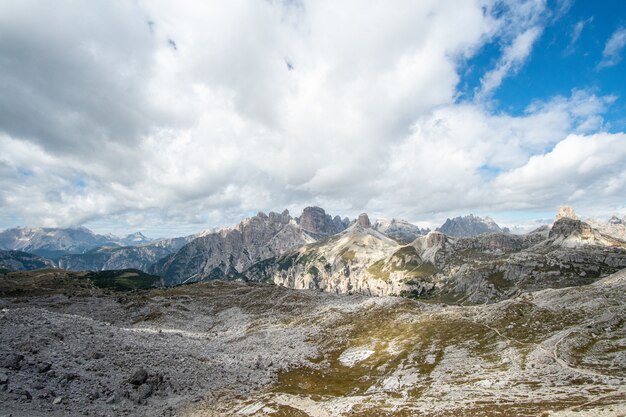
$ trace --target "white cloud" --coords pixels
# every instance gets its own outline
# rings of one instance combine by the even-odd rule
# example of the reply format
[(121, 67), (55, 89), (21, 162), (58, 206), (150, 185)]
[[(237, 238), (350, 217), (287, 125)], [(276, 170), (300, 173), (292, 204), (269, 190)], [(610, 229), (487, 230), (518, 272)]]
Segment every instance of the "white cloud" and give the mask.
[[(574, 133), (586, 135), (605, 128), (601, 114), (614, 98), (597, 96), (582, 90), (531, 105), (523, 116), (495, 114), (480, 103), (456, 104), (460, 65), (488, 42), (502, 43), (502, 56), (495, 68), (482, 79), (485, 94), (493, 90), (524, 63), (541, 31), (545, 1), (503, 2), (473, 0), (376, 3), (320, 1), (286, 2), (187, 2), (143, 1), (128, 3), (82, 3), (59, 1), (52, 7), (36, 1), (14, 0), (0, 4), (0, 149), (0, 226), (13, 226), (16, 220), (33, 225), (73, 225), (92, 222), (119, 230), (128, 227), (189, 233), (213, 225), (231, 224), (253, 211), (288, 208), (295, 213), (307, 204), (319, 204), (334, 213), (350, 215), (366, 210), (418, 220), (427, 213), (482, 207), (539, 206), (542, 200), (531, 193), (508, 204), (494, 185), (495, 178), (514, 172)], [(617, 197), (609, 192), (602, 200), (611, 202)], [(609, 189), (621, 190), (616, 180)]]
[(616, 30), (611, 36), (608, 40), (603, 51), (602, 59), (598, 67), (601, 68), (613, 66), (617, 64), (621, 59), (621, 55), (622, 51), (626, 45), (626, 28), (623, 27)]
[(533, 45), (542, 33), (541, 27), (532, 27), (521, 33), (508, 45), (504, 48), (502, 56), (496, 65), (494, 69), (490, 71), (481, 78), (481, 87), (477, 94), (478, 99), (486, 97), (499, 87), (506, 76), (516, 73), (523, 65), (531, 53)]

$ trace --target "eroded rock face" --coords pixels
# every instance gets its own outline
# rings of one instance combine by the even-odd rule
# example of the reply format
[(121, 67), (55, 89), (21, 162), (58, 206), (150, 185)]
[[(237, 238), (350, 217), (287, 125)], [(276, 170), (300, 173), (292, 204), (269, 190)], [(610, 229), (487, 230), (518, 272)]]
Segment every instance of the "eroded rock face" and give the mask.
[(579, 220), (578, 216), (577, 216), (572, 207), (567, 206), (563, 206), (559, 208), (559, 209), (556, 216), (556, 221), (557, 221), (564, 218), (569, 219), (575, 220)]

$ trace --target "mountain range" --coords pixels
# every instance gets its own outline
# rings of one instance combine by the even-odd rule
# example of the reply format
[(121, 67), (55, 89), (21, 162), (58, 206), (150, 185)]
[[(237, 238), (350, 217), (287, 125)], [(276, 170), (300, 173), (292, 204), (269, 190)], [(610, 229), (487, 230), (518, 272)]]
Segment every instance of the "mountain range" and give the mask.
[(81, 227), (77, 228), (13, 228), (0, 232), (0, 250), (19, 250), (32, 253), (51, 258), (57, 258), (63, 255), (84, 253), (95, 248), (105, 246), (132, 246), (145, 244), (152, 241), (140, 232), (133, 233), (123, 238), (109, 234), (105, 235), (96, 234), (87, 228)]
[(399, 295), (458, 303), (490, 302), (515, 296), (523, 291), (588, 283), (626, 266), (626, 244), (623, 239), (624, 222), (615, 216), (608, 222), (591, 221), (582, 222), (570, 208), (560, 210), (553, 225), (547, 225), (525, 235), (510, 234), (506, 228), (501, 228), (491, 219), (472, 215), (449, 219), (434, 232), (399, 219), (378, 219), (372, 223), (365, 212), (353, 220), (329, 215), (320, 207), (306, 207), (299, 217), (292, 217), (288, 211), (264, 213), (245, 219), (234, 227), (179, 238), (151, 240), (140, 234), (133, 234), (122, 239), (109, 235), (97, 235), (87, 229), (10, 229), (0, 234), (1, 247), (10, 250), (2, 252), (0, 267), (11, 271), (53, 266), (72, 271), (135, 269), (161, 276), (163, 284), (169, 285), (218, 279), (268, 282), (293, 288), (310, 288), (339, 293), (362, 293), (370, 295)]

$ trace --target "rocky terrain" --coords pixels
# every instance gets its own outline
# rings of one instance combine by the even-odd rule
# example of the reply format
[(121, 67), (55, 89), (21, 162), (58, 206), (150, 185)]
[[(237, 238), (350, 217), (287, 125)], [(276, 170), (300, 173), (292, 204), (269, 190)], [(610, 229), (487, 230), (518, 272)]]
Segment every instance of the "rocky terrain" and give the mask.
[(270, 282), (292, 288), (307, 288), (339, 293), (362, 293), (370, 295), (403, 295), (455, 304), (492, 302), (516, 296), (526, 291), (586, 284), (626, 267), (626, 243), (601, 233), (582, 221), (566, 217), (559, 218), (550, 229), (543, 228), (523, 236), (504, 233), (484, 234), (474, 237), (455, 238), (436, 231), (419, 237), (407, 245), (402, 245), (370, 227), (370, 223), (366, 215), (361, 215), (358, 221), (343, 232), (326, 239), (300, 247), (281, 256), (259, 262), (242, 273), (246, 278), (253, 281)]
[(477, 236), (486, 233), (501, 233), (508, 232), (508, 230), (501, 229), (494, 220), (489, 217), (482, 218), (471, 214), (470, 215), (461, 217), (456, 217), (452, 219), (448, 218), (444, 224), (436, 230), (451, 237), (468, 237)]
[(52, 270), (0, 274), (0, 411), (11, 416), (120, 415), (145, 416), (408, 416), (502, 416), (521, 415), (622, 416), (626, 411), (626, 270), (586, 286), (539, 291), (494, 304), (464, 307), (425, 303), (404, 298), (337, 295), (316, 291), (297, 291), (274, 285), (217, 281), (173, 287), (120, 292), (100, 287), (83, 274)]

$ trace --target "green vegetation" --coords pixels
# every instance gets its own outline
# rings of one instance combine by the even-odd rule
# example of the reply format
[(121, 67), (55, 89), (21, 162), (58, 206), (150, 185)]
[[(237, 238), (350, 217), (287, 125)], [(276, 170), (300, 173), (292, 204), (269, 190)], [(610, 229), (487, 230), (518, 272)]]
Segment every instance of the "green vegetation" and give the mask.
[(97, 287), (105, 289), (111, 289), (117, 291), (128, 291), (132, 290), (153, 288), (160, 283), (160, 277), (155, 275), (151, 275), (135, 269), (128, 269), (124, 270), (116, 270), (92, 272), (87, 273), (85, 277), (93, 282)]
[(312, 266), (308, 269), (308, 273), (312, 275), (317, 278), (318, 276), (319, 278), (320, 273), (317, 267), (313, 266)]
[(430, 262), (423, 262), (417, 266), (407, 270), (405, 269), (407, 278), (412, 279), (430, 277), (438, 272), (437, 268)]
[(283, 257), (278, 260), (278, 269), (281, 271), (285, 271), (292, 267), (294, 265), (294, 261), (297, 255), (288, 255)]
[(389, 271), (383, 269), (385, 265), (385, 264), (384, 260), (379, 260), (367, 268), (368, 273), (369, 273), (376, 278), (387, 281), (389, 279), (390, 273)]

